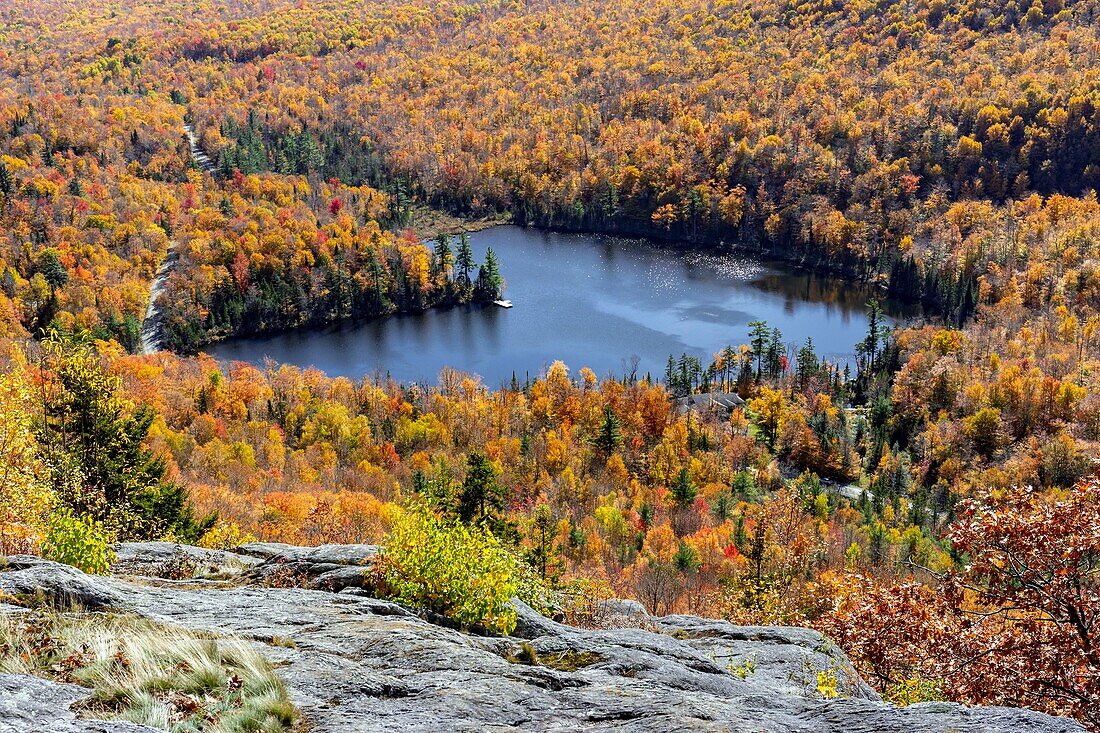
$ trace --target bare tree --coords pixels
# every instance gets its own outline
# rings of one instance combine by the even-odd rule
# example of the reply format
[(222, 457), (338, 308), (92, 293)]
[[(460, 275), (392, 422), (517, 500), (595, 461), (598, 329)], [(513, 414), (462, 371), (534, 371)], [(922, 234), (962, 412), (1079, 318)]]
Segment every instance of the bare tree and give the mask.
[(682, 589), (682, 580), (680, 574), (672, 564), (656, 561), (651, 559), (643, 569), (638, 572), (635, 582), (635, 590), (642, 602), (653, 615), (665, 615), (671, 612), (672, 608)]

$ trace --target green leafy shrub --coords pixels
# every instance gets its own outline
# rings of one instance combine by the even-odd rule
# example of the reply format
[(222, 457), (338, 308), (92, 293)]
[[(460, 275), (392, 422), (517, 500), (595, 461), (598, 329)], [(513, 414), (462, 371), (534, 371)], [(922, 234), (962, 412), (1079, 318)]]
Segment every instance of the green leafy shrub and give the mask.
[(250, 533), (242, 531), (239, 525), (235, 522), (217, 521), (201, 538), (196, 544), (203, 548), (217, 550), (233, 550), (241, 545), (256, 542), (257, 538)]
[(89, 517), (75, 515), (70, 510), (61, 509), (56, 511), (50, 521), (42, 546), (42, 554), (46, 558), (76, 567), (86, 573), (99, 574), (106, 574), (115, 556), (111, 548), (112, 538), (102, 526)]
[(520, 567), (516, 557), (487, 530), (441, 519), (423, 504), (417, 503), (407, 507), (397, 514), (386, 540), (381, 570), (385, 590), (396, 600), (441, 614), (461, 624), (479, 625), (500, 633), (508, 633), (515, 627), (516, 613), (506, 604), (519, 590)]
[(939, 681), (918, 676), (900, 681), (890, 685), (885, 692), (885, 698), (894, 704), (900, 706), (905, 706), (917, 703), (941, 701), (946, 699)]

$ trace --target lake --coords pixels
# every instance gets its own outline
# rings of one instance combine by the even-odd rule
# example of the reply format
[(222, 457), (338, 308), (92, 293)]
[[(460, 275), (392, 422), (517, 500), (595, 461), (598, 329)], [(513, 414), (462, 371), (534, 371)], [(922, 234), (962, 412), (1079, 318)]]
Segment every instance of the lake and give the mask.
[(261, 363), (266, 358), (354, 378), (388, 374), (401, 381), (434, 382), (444, 366), (478, 374), (491, 386), (541, 373), (552, 361), (563, 360), (574, 372), (586, 365), (599, 375), (622, 375), (636, 358), (640, 375), (662, 376), (669, 354), (692, 353), (707, 365), (714, 354), (728, 344), (747, 343), (750, 321), (762, 320), (781, 330), (785, 341), (798, 346), (811, 336), (820, 355), (833, 361), (850, 360), (855, 344), (865, 335), (867, 290), (836, 279), (825, 278), (742, 254), (716, 254), (679, 251), (643, 240), (588, 234), (568, 234), (501, 225), (469, 236), (479, 262), (489, 246), (497, 254), (507, 285), (504, 295), (515, 307), (466, 306), (257, 338), (236, 339), (212, 345), (205, 350), (220, 359)]

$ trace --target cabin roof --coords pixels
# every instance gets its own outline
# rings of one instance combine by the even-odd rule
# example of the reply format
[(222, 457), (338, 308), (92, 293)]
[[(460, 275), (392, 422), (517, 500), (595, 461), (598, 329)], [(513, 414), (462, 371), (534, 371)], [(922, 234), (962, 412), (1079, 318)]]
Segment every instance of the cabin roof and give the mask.
[(680, 397), (675, 400), (678, 408), (682, 411), (694, 409), (722, 409), (728, 412), (745, 405), (745, 401), (735, 393), (704, 393), (700, 394), (693, 394)]

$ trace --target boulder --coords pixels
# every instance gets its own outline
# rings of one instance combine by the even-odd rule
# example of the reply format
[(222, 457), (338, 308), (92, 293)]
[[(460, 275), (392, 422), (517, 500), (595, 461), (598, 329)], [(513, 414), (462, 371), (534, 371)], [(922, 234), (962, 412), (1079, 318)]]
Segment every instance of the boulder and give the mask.
[(513, 598), (508, 604), (516, 611), (517, 619), (516, 626), (512, 633), (518, 638), (530, 640), (545, 636), (565, 635), (571, 632), (573, 628), (544, 617), (525, 603), (517, 598)]
[(8, 558), (8, 568), (0, 571), (0, 593), (12, 596), (40, 596), (51, 605), (61, 609), (78, 608), (89, 610), (108, 610), (123, 607), (123, 599), (110, 579), (87, 575), (70, 566), (34, 558), (21, 558), (17, 557)]
[(255, 557), (268, 561), (279, 560), (289, 561), (293, 560), (314, 563), (327, 563), (339, 565), (359, 565), (368, 562), (379, 554), (378, 545), (359, 544), (339, 545), (329, 544), (317, 546), (298, 546), (281, 543), (266, 543), (258, 542), (241, 545), (237, 550), (238, 553)]
[(419, 614), (408, 608), (398, 603), (373, 598), (367, 591), (359, 588), (348, 588), (339, 592), (343, 595), (349, 595), (357, 597), (365, 610), (370, 613), (377, 615), (400, 616), (410, 618), (420, 618)]
[(237, 551), (262, 560), (248, 570), (245, 576), (251, 580), (265, 584), (285, 585), (297, 585), (336, 592), (351, 587), (363, 588), (368, 584), (370, 569), (379, 554), (379, 548), (374, 545), (323, 545), (315, 547), (296, 546), (279, 543), (251, 543), (240, 547)]
[(338, 592), (351, 588), (357, 588), (362, 589), (370, 586), (371, 574), (372, 569), (368, 566), (341, 566), (334, 569), (326, 571), (315, 577), (307, 584), (308, 588)]
[(649, 616), (648, 612), (645, 608), (639, 601), (631, 599), (620, 599), (616, 598), (599, 602), (599, 609), (602, 614), (609, 616), (617, 616), (629, 618), (645, 618)]
[(262, 562), (257, 557), (225, 551), (207, 549), (170, 542), (152, 541), (119, 543), (115, 545), (116, 560), (111, 569), (115, 575), (127, 575), (180, 578), (185, 577), (233, 577)]
[(89, 690), (75, 685), (57, 683), (26, 675), (0, 673), (0, 733), (164, 733), (158, 729), (122, 721), (104, 721), (77, 718), (70, 708), (73, 703), (89, 695)]
[(280, 585), (306, 585), (314, 579), (327, 573), (351, 567), (332, 563), (313, 563), (308, 561), (289, 559), (278, 557), (263, 562), (249, 570), (244, 576), (250, 580), (265, 583), (274, 583)]

